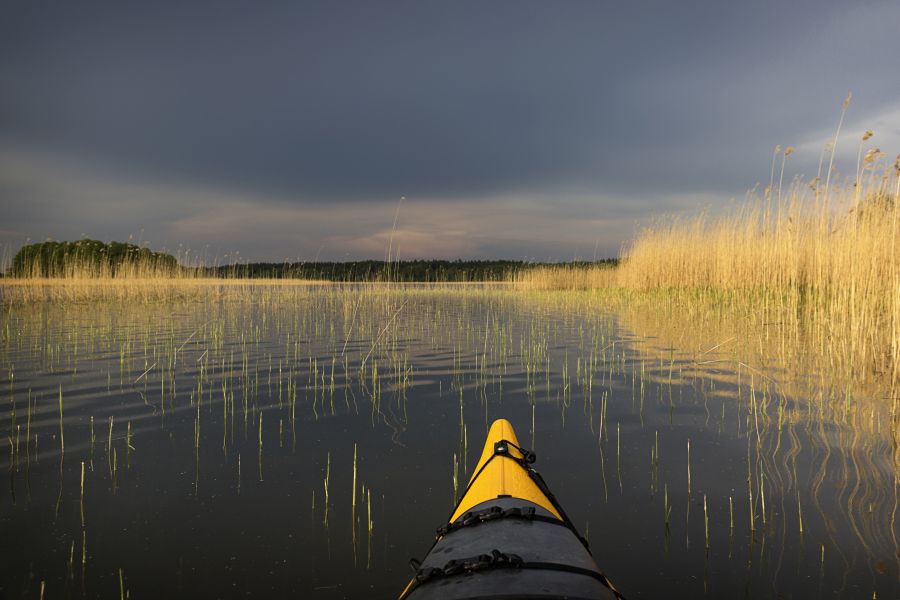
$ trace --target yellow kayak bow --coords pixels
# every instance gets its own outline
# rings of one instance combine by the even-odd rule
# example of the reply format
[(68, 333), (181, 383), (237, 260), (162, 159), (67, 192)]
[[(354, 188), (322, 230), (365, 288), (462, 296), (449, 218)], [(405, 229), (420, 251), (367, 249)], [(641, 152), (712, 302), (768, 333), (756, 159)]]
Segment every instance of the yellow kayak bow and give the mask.
[(596, 565), (585, 540), (581, 537), (544, 481), (532, 466), (536, 459), (535, 454), (521, 447), (511, 424), (506, 419), (498, 419), (491, 426), (478, 464), (447, 524), (438, 529), (434, 544), (422, 561), (410, 561), (416, 572), (400, 596), (400, 600), (471, 600), (491, 598), (567, 598), (575, 600), (623, 600), (621, 595)]

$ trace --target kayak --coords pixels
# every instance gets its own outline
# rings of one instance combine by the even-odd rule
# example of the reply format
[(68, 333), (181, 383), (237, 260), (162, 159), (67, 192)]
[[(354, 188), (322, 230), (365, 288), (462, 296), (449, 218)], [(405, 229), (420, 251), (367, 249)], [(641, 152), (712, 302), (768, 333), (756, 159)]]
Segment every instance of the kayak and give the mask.
[(511, 424), (506, 419), (498, 419), (491, 425), (481, 457), (467, 486), (445, 525), (437, 530), (435, 541), (423, 560), (411, 560), (415, 574), (401, 594), (399, 600), (468, 600), (494, 598), (527, 598), (531, 599), (564, 598), (576, 600), (623, 600), (622, 596), (598, 567), (585, 540), (578, 532), (539, 474), (534, 470), (535, 454), (521, 447)]

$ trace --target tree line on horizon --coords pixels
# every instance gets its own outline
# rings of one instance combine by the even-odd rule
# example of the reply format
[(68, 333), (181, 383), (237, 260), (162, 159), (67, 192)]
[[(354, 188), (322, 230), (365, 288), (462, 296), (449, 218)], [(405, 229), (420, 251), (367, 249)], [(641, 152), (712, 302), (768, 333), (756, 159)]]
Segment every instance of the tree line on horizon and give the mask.
[[(389, 262), (374, 260), (277, 263), (262, 262), (192, 267), (180, 265), (175, 256), (126, 243), (83, 239), (76, 241), (48, 241), (24, 246), (17, 252), (6, 275), (12, 277), (64, 277), (76, 275), (97, 275), (118, 276), (125, 267), (140, 273), (166, 274), (194, 277), (301, 279), (355, 282), (378, 281), (425, 282), (505, 281), (517, 273), (534, 268), (561, 264), (508, 260), (440, 260), (423, 259)], [(603, 259), (595, 261), (572, 261), (564, 264), (574, 267), (597, 265), (616, 265), (618, 259)]]
[[(516, 273), (551, 264), (511, 260), (448, 260), (417, 259), (392, 262), (373, 260), (338, 262), (284, 263), (254, 263), (222, 266), (203, 269), (212, 276), (219, 277), (298, 279), (357, 282), (378, 281), (409, 282), (455, 282), (478, 281), (507, 281)], [(617, 259), (604, 259), (597, 261), (579, 261), (564, 263), (571, 266), (587, 266), (601, 264), (617, 264)]]

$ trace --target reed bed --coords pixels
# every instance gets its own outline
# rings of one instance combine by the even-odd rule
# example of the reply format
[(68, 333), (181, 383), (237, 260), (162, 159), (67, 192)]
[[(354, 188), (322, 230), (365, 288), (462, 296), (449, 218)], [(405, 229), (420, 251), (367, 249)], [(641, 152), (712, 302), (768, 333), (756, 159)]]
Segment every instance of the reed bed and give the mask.
[(600, 264), (602, 265), (585, 266), (560, 265), (556, 267), (544, 266), (521, 271), (514, 276), (513, 281), (518, 287), (533, 290), (565, 290), (572, 291), (588, 289), (612, 287), (618, 285), (618, 272), (615, 266), (611, 264)]
[(46, 302), (57, 303), (112, 302), (153, 303), (186, 300), (210, 300), (240, 296), (247, 300), (255, 295), (255, 290), (277, 287), (303, 287), (328, 284), (324, 281), (285, 279), (248, 279), (181, 277), (107, 277), (103, 278), (81, 277), (63, 278), (3, 279), (0, 283), (0, 306), (17, 306)]
[(766, 338), (780, 336), (798, 351), (798, 344), (819, 357), (820, 365), (854, 381), (874, 378), (887, 382), (893, 391), (900, 382), (900, 203), (900, 158), (892, 167), (879, 167), (878, 155), (869, 154), (856, 179), (825, 192), (797, 179), (787, 190), (769, 188), (719, 216), (705, 212), (695, 216), (660, 220), (641, 231), (623, 251), (619, 266), (614, 269), (549, 268), (525, 273), (516, 281), (521, 288), (543, 290), (605, 289), (657, 298), (666, 305), (679, 305), (688, 315), (706, 311), (718, 313), (725, 319), (739, 319), (756, 330), (766, 329)]

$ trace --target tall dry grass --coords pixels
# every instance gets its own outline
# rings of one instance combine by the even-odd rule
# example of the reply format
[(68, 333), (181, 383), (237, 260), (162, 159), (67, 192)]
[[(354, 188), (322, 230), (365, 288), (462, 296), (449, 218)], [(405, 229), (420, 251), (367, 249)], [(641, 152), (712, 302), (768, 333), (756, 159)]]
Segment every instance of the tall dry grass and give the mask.
[(0, 279), (0, 310), (43, 302), (68, 303), (89, 303), (116, 302), (134, 304), (151, 304), (186, 300), (207, 302), (228, 299), (236, 301), (256, 301), (260, 296), (260, 290), (275, 287), (305, 287), (330, 283), (310, 280), (176, 277), (86, 278)]
[(834, 368), (863, 369), (889, 377), (894, 383), (900, 381), (900, 252), (900, 163), (879, 171), (876, 160), (856, 180), (825, 195), (797, 182), (779, 202), (768, 197), (752, 201), (721, 217), (705, 215), (658, 224), (642, 231), (624, 253), (617, 284), (635, 290), (667, 289), (690, 290), (726, 305), (752, 305), (762, 321), (777, 323), (787, 337), (813, 340)]
[(820, 357), (822, 366), (851, 376), (886, 378), (895, 390), (900, 382), (900, 206), (900, 160), (885, 167), (880, 153), (871, 150), (861, 162), (855, 178), (838, 186), (832, 181), (827, 191), (797, 180), (785, 190), (771, 187), (722, 215), (702, 214), (659, 221), (641, 231), (623, 251), (618, 269), (609, 271), (562, 268), (526, 273), (518, 282), (521, 287), (536, 289), (571, 289), (611, 288), (640, 293), (660, 291), (682, 303), (688, 313), (709, 305), (727, 317), (740, 318), (788, 340), (814, 346), (806, 349)]
[(557, 266), (545, 266), (526, 269), (518, 272), (513, 276), (512, 281), (521, 289), (544, 290), (579, 290), (609, 287), (617, 285), (618, 279), (616, 267), (610, 264), (595, 265), (586, 267), (561, 264)]
[[(198, 264), (197, 258), (188, 252), (175, 256), (175, 262), (163, 255), (139, 255), (116, 261), (75, 254), (60, 264), (43, 265), (39, 254), (31, 263), (19, 266), (14, 275), (0, 278), (0, 308), (40, 302), (106, 302), (155, 303), (189, 299), (207, 301), (223, 297), (248, 299), (255, 297), (262, 286), (304, 286), (326, 282), (306, 279), (278, 279), (250, 278), (244, 265), (235, 264), (225, 269), (213, 271)], [(14, 271), (9, 267), (13, 262), (9, 248), (3, 248), (0, 261), (9, 274)]]
[(16, 275), (0, 279), (0, 305), (9, 306), (49, 300), (83, 302), (107, 300), (120, 301), (144, 300), (154, 301), (170, 297), (182, 297), (185, 293), (185, 284), (197, 280), (197, 270), (179, 267), (151, 257), (128, 259), (114, 263), (109, 260), (87, 260), (76, 256), (60, 265), (54, 265), (49, 268), (41, 263), (40, 257), (36, 256), (31, 263), (20, 266)]

